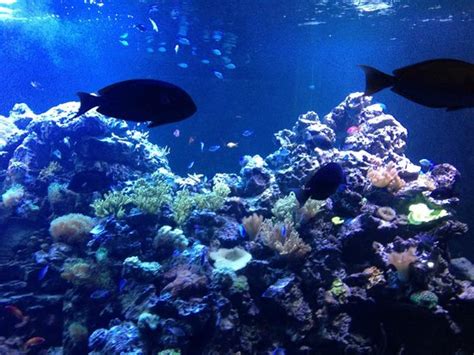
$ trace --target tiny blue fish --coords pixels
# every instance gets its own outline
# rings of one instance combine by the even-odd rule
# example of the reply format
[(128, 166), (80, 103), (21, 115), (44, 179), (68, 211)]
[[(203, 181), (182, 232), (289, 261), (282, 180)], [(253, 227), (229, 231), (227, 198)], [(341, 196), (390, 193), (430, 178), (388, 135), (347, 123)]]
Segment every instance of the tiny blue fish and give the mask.
[(214, 75), (219, 79), (222, 80), (224, 77), (222, 73), (218, 71), (214, 71)]
[(307, 87), (311, 90), (315, 90), (315, 88), (316, 88), (314, 84), (312, 84)]
[(434, 165), (430, 160), (426, 159), (422, 159), (418, 161), (421, 167), (421, 171), (425, 173), (431, 171)]
[(210, 64), (210, 60), (206, 59), (202, 59), (201, 62), (202, 63), (208, 65), (206, 64)]
[(287, 234), (287, 232), (286, 225), (282, 225), (280, 233), (283, 238), (285, 239)]
[(186, 37), (183, 37), (179, 38), (178, 42), (181, 44), (185, 45), (189, 45), (191, 44), (189, 39), (185, 38)]
[(119, 42), (124, 46), (126, 47), (130, 45), (129, 44), (128, 41), (124, 40), (120, 40)]
[(285, 355), (286, 353), (285, 349), (283, 348), (278, 347), (274, 349), (271, 353), (271, 355)]
[(241, 223), (238, 228), (239, 230), (239, 235), (243, 238), (245, 238), (247, 234), (245, 228)]
[(119, 37), (122, 39), (124, 39), (128, 38), (128, 32), (123, 34)]
[(203, 143), (205, 142), (200, 142), (200, 148), (201, 152), (203, 152), (205, 144)]
[(230, 64), (226, 64), (225, 67), (230, 70), (232, 70), (236, 69), (236, 65), (232, 63), (228, 63)]
[(190, 162), (187, 168), (190, 169), (193, 167), (195, 162), (193, 161), (191, 162)]
[(242, 134), (242, 136), (247, 137), (248, 137), (254, 134), (254, 131), (250, 130), (245, 130)]
[(247, 154), (246, 156), (242, 156), (239, 160), (239, 165), (241, 166), (245, 166), (250, 160), (250, 158)]
[(218, 49), (213, 49), (212, 52), (214, 55), (219, 56), (223, 53)]
[(97, 224), (92, 230), (91, 229), (89, 233), (95, 236), (101, 234), (105, 229), (105, 225), (103, 224)]
[(61, 159), (62, 155), (60, 151), (56, 149), (56, 151), (55, 149), (52, 153), (52, 155), (59, 159)]
[(99, 289), (91, 293), (89, 297), (92, 299), (102, 299), (106, 298), (110, 296), (110, 291), (105, 289)]
[(219, 42), (223, 37), (223, 32), (219, 31), (214, 31), (212, 37), (216, 42)]
[(207, 149), (211, 152), (215, 152), (219, 150), (221, 148), (220, 145), (215, 145), (211, 146)]
[(203, 265), (207, 262), (208, 258), (208, 249), (207, 247), (203, 247), (202, 251), (201, 252), (200, 261), (201, 265)]
[(186, 63), (178, 63), (178, 65), (177, 63), (178, 67), (185, 69), (188, 68), (188, 64)]
[(177, 249), (175, 249), (172, 254), (172, 257), (177, 257), (181, 255), (181, 252)]
[(45, 277), (49, 269), (49, 265), (48, 264), (46, 265), (42, 268), (41, 269), (38, 274), (38, 281), (42, 281)]
[(120, 293), (122, 293), (128, 282), (127, 280), (122, 278), (122, 279), (119, 280), (118, 289)]
[(168, 50), (166, 48), (161, 46), (161, 47), (158, 48), (158, 51), (162, 53), (166, 52)]

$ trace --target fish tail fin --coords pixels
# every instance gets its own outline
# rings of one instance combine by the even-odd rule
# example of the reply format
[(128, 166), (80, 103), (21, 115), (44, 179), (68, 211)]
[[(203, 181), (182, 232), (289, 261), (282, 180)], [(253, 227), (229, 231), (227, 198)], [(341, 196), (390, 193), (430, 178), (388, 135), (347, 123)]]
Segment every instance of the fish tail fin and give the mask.
[(77, 95), (79, 96), (80, 102), (80, 106), (79, 110), (73, 118), (79, 117), (80, 116), (84, 114), (93, 108), (99, 106), (100, 104), (99, 97), (88, 93), (82, 92), (78, 92)]
[(364, 71), (366, 78), (366, 86), (364, 94), (368, 96), (373, 95), (373, 94), (391, 86), (394, 84), (394, 77), (390, 75), (384, 73), (372, 67), (364, 65), (360, 65), (360, 68)]

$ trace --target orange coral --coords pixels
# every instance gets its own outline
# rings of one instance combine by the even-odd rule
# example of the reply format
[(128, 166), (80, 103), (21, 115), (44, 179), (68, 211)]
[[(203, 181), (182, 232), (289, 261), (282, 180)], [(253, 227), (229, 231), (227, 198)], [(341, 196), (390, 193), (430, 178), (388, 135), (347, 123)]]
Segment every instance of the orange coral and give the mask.
[(416, 247), (411, 247), (406, 250), (400, 253), (393, 251), (388, 255), (388, 263), (392, 265), (396, 268), (398, 275), (399, 280), (403, 282), (408, 281), (409, 277), (409, 268), (410, 264), (417, 261), (416, 251)]
[(367, 177), (370, 181), (373, 186), (380, 188), (387, 188), (390, 192), (395, 192), (399, 190), (405, 186), (405, 181), (399, 177), (398, 172), (396, 168), (395, 163), (391, 161), (387, 165), (379, 167), (374, 168), (370, 168), (367, 173)]

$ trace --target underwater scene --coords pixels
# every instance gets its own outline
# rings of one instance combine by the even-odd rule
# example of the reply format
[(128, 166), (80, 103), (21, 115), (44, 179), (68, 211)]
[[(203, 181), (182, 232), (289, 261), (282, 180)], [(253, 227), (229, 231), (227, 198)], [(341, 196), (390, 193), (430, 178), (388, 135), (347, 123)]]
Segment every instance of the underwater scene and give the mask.
[(251, 355), (331, 354), (404, 355), (437, 354), (470, 355), (474, 353), (474, 212), (474, 2), (463, 0), (0, 0), (0, 355), (35, 354)]

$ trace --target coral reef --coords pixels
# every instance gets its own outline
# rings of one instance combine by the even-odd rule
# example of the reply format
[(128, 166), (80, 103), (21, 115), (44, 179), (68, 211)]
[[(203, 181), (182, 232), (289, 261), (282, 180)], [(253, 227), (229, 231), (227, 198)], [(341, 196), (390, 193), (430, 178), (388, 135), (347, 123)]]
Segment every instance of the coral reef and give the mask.
[[(31, 353), (100, 354), (432, 354), (473, 354), (474, 268), (468, 258), (451, 258), (450, 243), (466, 233), (467, 226), (455, 218), (460, 174), (451, 164), (438, 164), (424, 172), (406, 156), (407, 130), (394, 118), (361, 93), (354, 93), (321, 119), (314, 111), (300, 116), (293, 127), (276, 133), (277, 150), (267, 156), (243, 156), (239, 174), (218, 174), (210, 180), (197, 174), (180, 177), (170, 171), (167, 159), (168, 149), (154, 146), (139, 127), (92, 112), (76, 118), (77, 103), (65, 103), (37, 116), (25, 105), (16, 105), (9, 116), (0, 122), (0, 182), (2, 186), (0, 264), (0, 352), (20, 353), (32, 337), (37, 344)], [(325, 201), (310, 200), (300, 207), (292, 190), (302, 187), (315, 170), (329, 162), (339, 162), (346, 174), (346, 186)], [(111, 179), (108, 188), (78, 193), (68, 189), (72, 176), (91, 169), (106, 173)]]

